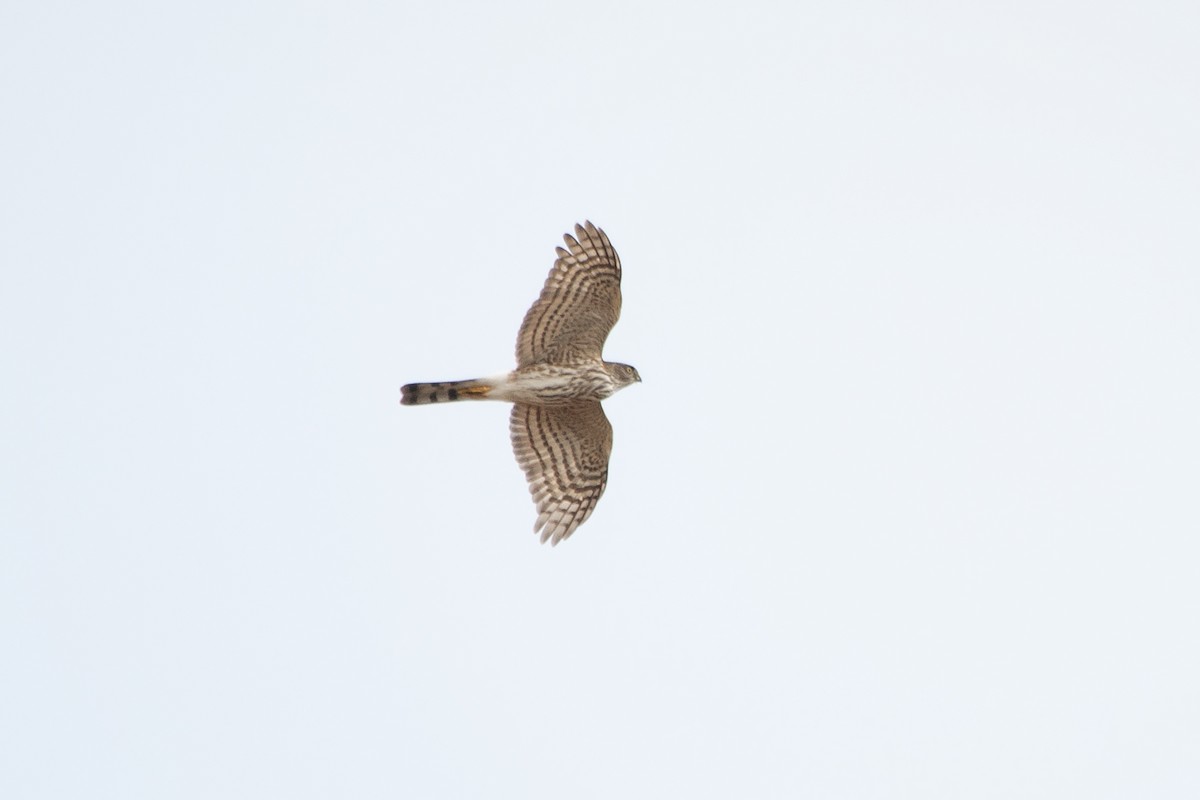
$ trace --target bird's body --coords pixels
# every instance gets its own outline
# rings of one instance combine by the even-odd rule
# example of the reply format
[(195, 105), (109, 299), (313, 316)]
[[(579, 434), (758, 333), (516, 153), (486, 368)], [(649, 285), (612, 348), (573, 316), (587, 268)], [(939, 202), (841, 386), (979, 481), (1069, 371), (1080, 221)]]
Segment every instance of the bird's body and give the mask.
[(557, 248), (558, 257), (538, 299), (527, 312), (518, 336), (516, 369), (504, 375), (461, 381), (403, 385), (401, 404), (418, 405), (474, 399), (499, 400), (514, 403), (509, 429), (515, 454), (526, 475), (539, 515), (534, 528), (554, 544), (565, 538), (589, 517), (606, 485), (612, 430), (599, 403), (620, 389), (641, 379), (635, 368), (601, 359), (602, 345), (620, 313), (620, 262), (606, 235), (590, 223), (575, 228), (576, 237), (563, 236), (569, 249)]
[(539, 363), (523, 367), (506, 374), (485, 378), (451, 382), (410, 384), (402, 387), (402, 404), (413, 405), (472, 399), (483, 399), (548, 406), (568, 404), (580, 400), (605, 400), (626, 384), (619, 374), (614, 375), (613, 368), (627, 365), (585, 363), (562, 365)]

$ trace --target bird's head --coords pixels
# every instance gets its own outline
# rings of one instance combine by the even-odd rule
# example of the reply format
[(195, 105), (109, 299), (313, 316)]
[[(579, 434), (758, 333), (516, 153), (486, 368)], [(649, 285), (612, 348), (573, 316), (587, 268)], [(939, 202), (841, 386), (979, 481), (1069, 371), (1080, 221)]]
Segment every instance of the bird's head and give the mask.
[(642, 381), (638, 372), (633, 366), (620, 363), (608, 363), (609, 372), (615, 381), (618, 389)]

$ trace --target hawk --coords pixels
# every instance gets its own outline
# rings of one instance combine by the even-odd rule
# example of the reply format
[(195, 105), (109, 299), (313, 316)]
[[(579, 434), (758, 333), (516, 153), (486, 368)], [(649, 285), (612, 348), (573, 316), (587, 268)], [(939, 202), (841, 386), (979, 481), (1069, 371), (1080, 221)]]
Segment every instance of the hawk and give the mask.
[(590, 222), (575, 226), (575, 236), (564, 235), (565, 247), (556, 248), (557, 258), (540, 294), (526, 314), (519, 331), (516, 348), (517, 368), (509, 373), (482, 379), (434, 383), (416, 383), (402, 386), (401, 404), (414, 405), (467, 400), (498, 400), (514, 403), (510, 419), (510, 435), (515, 456), (525, 474), (538, 514), (533, 530), (553, 545), (570, 536), (591, 515), (606, 486), (613, 431), (600, 402), (626, 386), (642, 381), (636, 369), (626, 364), (603, 361), (601, 349), (621, 310), (621, 263), (606, 234)]

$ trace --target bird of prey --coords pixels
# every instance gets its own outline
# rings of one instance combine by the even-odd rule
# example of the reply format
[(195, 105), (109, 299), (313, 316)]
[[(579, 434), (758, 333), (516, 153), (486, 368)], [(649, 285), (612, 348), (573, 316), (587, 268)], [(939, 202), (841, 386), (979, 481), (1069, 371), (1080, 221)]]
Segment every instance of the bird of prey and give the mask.
[(621, 263), (606, 234), (590, 222), (575, 226), (575, 236), (564, 235), (565, 247), (556, 248), (557, 258), (539, 296), (524, 317), (516, 344), (516, 370), (490, 378), (434, 383), (416, 383), (402, 386), (402, 405), (485, 399), (511, 402), (510, 434), (516, 459), (525, 473), (538, 514), (533, 531), (554, 545), (571, 535), (592, 513), (606, 486), (613, 431), (599, 401), (642, 379), (632, 366), (602, 360), (602, 346), (621, 313)]

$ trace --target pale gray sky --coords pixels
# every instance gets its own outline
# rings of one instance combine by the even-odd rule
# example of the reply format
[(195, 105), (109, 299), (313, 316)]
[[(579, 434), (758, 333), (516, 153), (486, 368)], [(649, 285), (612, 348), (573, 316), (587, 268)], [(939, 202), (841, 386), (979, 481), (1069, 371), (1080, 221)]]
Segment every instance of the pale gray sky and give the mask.
[[(9, 798), (928, 798), (1200, 797), (1199, 421), (1200, 307), (1200, 12), (1193, 3), (170, 3), (8, 3), (0, 13), (0, 370), (0, 795)], [(517, 325), (551, 265), (560, 234), (587, 217), (606, 229), (625, 262), (625, 308), (606, 355), (636, 365), (646, 380), (606, 403), (616, 434), (608, 492), (591, 520), (559, 548), (540, 547), (500, 403), (401, 409), (399, 384), (489, 374), (510, 368)]]

